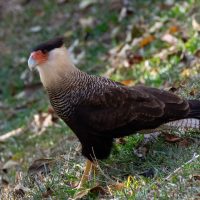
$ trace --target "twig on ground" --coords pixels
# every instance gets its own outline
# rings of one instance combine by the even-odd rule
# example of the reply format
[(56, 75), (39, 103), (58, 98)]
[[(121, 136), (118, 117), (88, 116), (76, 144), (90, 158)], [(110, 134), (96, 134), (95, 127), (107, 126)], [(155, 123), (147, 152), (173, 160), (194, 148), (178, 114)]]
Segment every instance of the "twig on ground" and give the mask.
[(182, 165), (178, 168), (174, 170), (171, 174), (166, 177), (165, 180), (168, 181), (172, 176), (178, 172), (185, 166), (186, 166), (186, 165), (191, 163), (199, 157), (199, 155), (195, 153), (194, 154), (191, 160), (188, 161)]
[(0, 142), (3, 142), (10, 138), (10, 137), (19, 135), (23, 133), (25, 129), (26, 128), (21, 127), (19, 128), (18, 128), (9, 132), (8, 132), (5, 134), (0, 136)]

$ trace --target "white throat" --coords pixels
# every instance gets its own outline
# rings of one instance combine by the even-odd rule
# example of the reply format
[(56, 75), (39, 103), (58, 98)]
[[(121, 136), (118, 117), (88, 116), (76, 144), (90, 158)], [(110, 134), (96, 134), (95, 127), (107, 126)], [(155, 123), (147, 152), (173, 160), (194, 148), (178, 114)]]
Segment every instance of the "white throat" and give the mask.
[(37, 68), (39, 72), (41, 81), (45, 87), (49, 87), (54, 86), (58, 83), (59, 83), (62, 78), (65, 77), (70, 76), (71, 72), (78, 70), (74, 65), (71, 60), (68, 52), (66, 48), (63, 46), (64, 47), (57, 48), (49, 52), (48, 59), (45, 63), (38, 66)]

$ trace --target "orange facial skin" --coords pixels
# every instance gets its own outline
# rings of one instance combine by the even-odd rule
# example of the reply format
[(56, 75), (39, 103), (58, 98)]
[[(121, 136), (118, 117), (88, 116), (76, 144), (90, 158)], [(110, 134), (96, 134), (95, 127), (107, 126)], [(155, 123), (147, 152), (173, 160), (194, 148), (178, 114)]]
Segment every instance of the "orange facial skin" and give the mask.
[(47, 61), (48, 55), (47, 53), (44, 53), (40, 50), (33, 52), (31, 56), (32, 56), (32, 58), (36, 61), (38, 65), (42, 64)]

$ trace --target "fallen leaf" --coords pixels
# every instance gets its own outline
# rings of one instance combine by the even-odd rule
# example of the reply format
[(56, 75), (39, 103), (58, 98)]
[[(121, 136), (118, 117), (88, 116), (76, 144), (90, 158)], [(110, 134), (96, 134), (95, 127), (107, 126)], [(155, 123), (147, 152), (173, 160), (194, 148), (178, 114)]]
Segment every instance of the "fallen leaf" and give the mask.
[(15, 183), (19, 184), (22, 180), (23, 178), (22, 172), (21, 171), (17, 171), (15, 177)]
[(126, 54), (127, 60), (130, 65), (137, 64), (143, 61), (143, 57), (142, 56), (138, 54), (134, 54), (132, 51), (128, 50), (127, 52), (126, 50)]
[(104, 195), (108, 193), (107, 192), (102, 186), (98, 185), (94, 187), (89, 190), (89, 192), (95, 194), (93, 193), (98, 194)]
[(172, 34), (176, 33), (180, 31), (180, 27), (175, 25), (173, 27), (172, 25), (169, 29), (169, 33)]
[(98, 0), (83, 0), (85, 1), (81, 1), (79, 5), (79, 7), (81, 10), (85, 9), (90, 6), (98, 2), (96, 1)]
[(189, 77), (191, 73), (190, 69), (185, 68), (181, 73), (181, 76), (185, 78), (185, 77)]
[(191, 145), (192, 143), (190, 139), (187, 139), (185, 138), (179, 142), (178, 145), (181, 147), (187, 147)]
[(128, 57), (127, 52), (130, 52), (131, 50), (131, 46), (128, 44), (124, 44), (126, 45), (120, 45), (114, 48), (109, 51), (110, 56), (109, 59), (112, 67), (111, 70), (115, 68), (124, 67), (129, 67), (130, 65), (129, 60), (128, 62)]
[(101, 186), (99, 185), (98, 185), (94, 187), (89, 189), (82, 190), (75, 195), (74, 200), (83, 199), (81, 198), (85, 197), (90, 193), (95, 194), (99, 194), (104, 195), (108, 193), (108, 191)]
[(172, 47), (162, 49), (159, 53), (155, 54), (155, 57), (157, 57), (163, 60), (166, 60), (168, 56), (170, 56), (178, 53), (178, 50), (177, 45), (175, 45), (171, 46)]
[(47, 127), (51, 126), (56, 122), (58, 118), (54, 111), (50, 108), (48, 111), (48, 113), (43, 112), (41, 113), (36, 114), (32, 117), (34, 118), (30, 125), (30, 129), (33, 130), (31, 131), (37, 133), (37, 135), (41, 135), (47, 128)]
[(177, 136), (166, 133), (164, 133), (165, 142), (166, 141), (172, 143), (178, 142), (181, 141), (181, 138)]
[(174, 45), (178, 43), (178, 39), (174, 36), (168, 33), (164, 34), (161, 38), (161, 40), (168, 43), (172, 45)]
[(123, 58), (127, 58), (127, 52), (131, 50), (131, 46), (128, 44), (126, 44), (122, 46), (118, 49), (117, 48), (117, 52), (115, 53), (117, 53), (119, 57)]
[(120, 23), (127, 15), (127, 11), (126, 7), (122, 7), (122, 9), (121, 9), (118, 19)]
[(3, 165), (2, 170), (6, 171), (11, 168), (18, 166), (19, 166), (19, 163), (15, 161), (11, 160), (8, 161)]
[(23, 191), (21, 188), (14, 188), (14, 196), (18, 198), (21, 198), (19, 197), (23, 198), (25, 195), (24, 189)]
[(198, 13), (197, 13), (193, 15), (192, 20), (192, 25), (194, 30), (199, 31), (200, 31), (200, 14)]
[(86, 18), (82, 18), (79, 20), (80, 24), (83, 28), (92, 27), (93, 27), (94, 23), (94, 18), (90, 17)]
[(21, 184), (17, 184), (14, 188), (14, 192), (13, 192), (15, 196), (19, 198), (19, 197), (23, 198), (25, 195), (25, 193), (30, 191), (30, 189), (26, 187), (25, 187)]
[(200, 175), (198, 174), (194, 174), (196, 175), (192, 175), (192, 178), (196, 181), (200, 181)]
[(48, 187), (46, 191), (42, 193), (42, 197), (44, 198), (48, 198), (48, 197), (53, 195), (53, 190), (52, 189)]
[(121, 81), (121, 83), (127, 86), (133, 86), (134, 85), (134, 81), (129, 79), (127, 80), (125, 80)]
[(46, 175), (46, 174), (50, 173), (50, 163), (51, 165), (54, 160), (55, 159), (42, 159), (44, 158), (36, 160), (31, 164), (31, 165), (28, 170), (28, 174), (31, 176), (38, 174)]
[(117, 183), (107, 186), (112, 189), (112, 190), (119, 191), (125, 188), (125, 187), (124, 183), (118, 183), (117, 181)]
[(149, 30), (150, 33), (153, 33), (157, 31), (163, 27), (163, 22), (157, 21), (159, 22), (155, 22), (155, 23)]
[(143, 38), (140, 42), (140, 47), (142, 47), (146, 46), (151, 43), (151, 42), (155, 40), (155, 37), (153, 35), (149, 35), (149, 36)]

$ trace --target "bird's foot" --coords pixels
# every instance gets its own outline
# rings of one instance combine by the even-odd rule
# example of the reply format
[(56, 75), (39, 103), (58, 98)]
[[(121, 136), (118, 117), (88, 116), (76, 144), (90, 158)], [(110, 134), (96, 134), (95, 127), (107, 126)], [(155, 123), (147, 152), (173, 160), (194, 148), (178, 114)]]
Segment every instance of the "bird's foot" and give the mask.
[(78, 185), (77, 187), (76, 185), (76, 189), (78, 189), (82, 188), (87, 181), (88, 181), (90, 173), (93, 167), (93, 163), (89, 160), (87, 160), (86, 163), (85, 167), (84, 172)]

